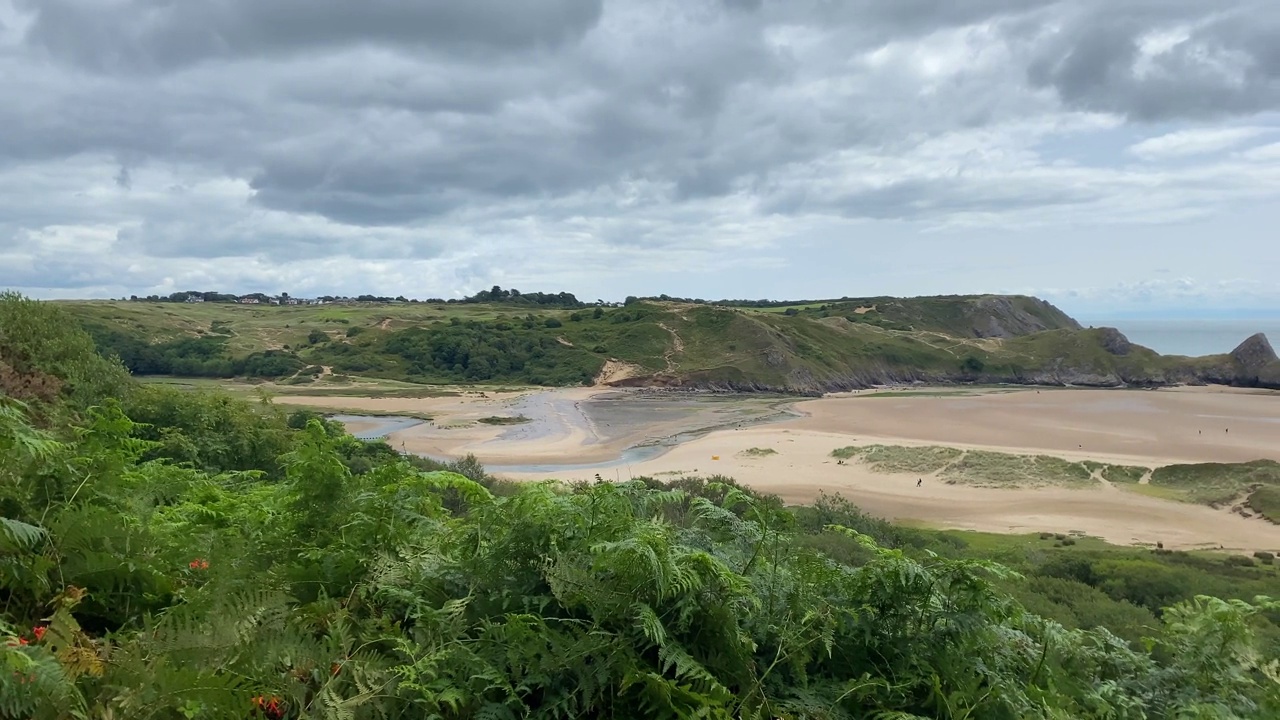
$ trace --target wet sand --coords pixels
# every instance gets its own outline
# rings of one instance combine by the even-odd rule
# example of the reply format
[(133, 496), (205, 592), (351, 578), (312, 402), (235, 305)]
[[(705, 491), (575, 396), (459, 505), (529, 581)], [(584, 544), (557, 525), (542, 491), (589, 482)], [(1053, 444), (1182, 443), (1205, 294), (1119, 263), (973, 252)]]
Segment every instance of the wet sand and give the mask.
[(917, 443), (974, 447), (1104, 459), (1114, 457), (1168, 464), (1179, 462), (1240, 462), (1266, 458), (1280, 460), (1280, 394), (1190, 388), (1154, 391), (1120, 390), (1035, 390), (967, 396), (829, 397), (796, 405), (807, 417), (787, 425), (791, 428), (843, 434), (893, 444)]
[[(391, 431), (386, 440), (403, 451), (435, 457), (453, 458), (472, 453), (493, 469), (577, 465), (611, 465), (624, 459), (632, 448), (670, 446), (716, 428), (741, 426), (792, 417), (782, 408), (793, 401), (784, 397), (627, 391), (595, 388), (574, 388), (495, 395), (424, 398), (384, 398), (289, 396), (275, 399), (277, 403), (327, 407), (351, 413), (411, 413), (431, 415), (433, 421)], [(350, 431), (367, 435), (382, 427), (376, 418), (348, 417), (342, 419)], [(492, 416), (523, 417), (529, 421), (514, 425), (485, 425), (478, 421)]]
[[(794, 503), (812, 502), (820, 492), (838, 492), (875, 515), (936, 526), (999, 532), (1078, 531), (1119, 543), (1162, 543), (1171, 548), (1280, 549), (1280, 526), (1214, 509), (1155, 498), (1116, 487), (1089, 489), (999, 489), (952, 485), (926, 477), (922, 488), (915, 487), (917, 478), (877, 473), (857, 463), (838, 465), (828, 454), (837, 447), (862, 444), (937, 445), (1095, 460), (1153, 467), (1181, 462), (1235, 462), (1280, 456), (1280, 393), (1193, 388), (1172, 390), (1018, 390), (938, 396), (902, 392), (883, 397), (865, 392), (793, 403), (797, 416), (758, 426), (761, 418), (775, 417), (783, 399), (641, 394), (593, 389), (554, 390), (486, 398), (287, 398), (292, 402), (377, 412), (409, 411), (432, 414), (436, 421), (395, 432), (388, 440), (407, 451), (452, 458), (471, 451), (494, 470), (514, 479), (624, 479), (638, 475), (723, 474)], [(506, 427), (475, 425), (477, 418), (500, 414), (529, 416), (531, 423)], [(775, 449), (777, 455), (756, 458), (742, 453), (752, 447)], [(666, 441), (674, 446), (640, 454), (634, 448)]]

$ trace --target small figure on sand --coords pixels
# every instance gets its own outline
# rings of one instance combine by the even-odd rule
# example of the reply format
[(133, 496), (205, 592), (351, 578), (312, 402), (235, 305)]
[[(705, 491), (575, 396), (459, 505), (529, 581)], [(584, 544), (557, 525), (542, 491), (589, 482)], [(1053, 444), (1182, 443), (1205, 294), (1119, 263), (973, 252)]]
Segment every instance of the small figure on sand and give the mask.
[(922, 485), (922, 479), (918, 479), (917, 483), (917, 487), (921, 487)]

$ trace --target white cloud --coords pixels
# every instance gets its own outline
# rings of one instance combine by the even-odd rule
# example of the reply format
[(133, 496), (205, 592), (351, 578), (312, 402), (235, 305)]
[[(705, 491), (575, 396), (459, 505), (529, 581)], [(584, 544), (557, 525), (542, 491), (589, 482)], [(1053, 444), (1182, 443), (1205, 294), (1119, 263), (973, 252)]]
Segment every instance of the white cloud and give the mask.
[(1244, 159), (1251, 161), (1265, 162), (1280, 161), (1280, 142), (1257, 146), (1241, 152), (1239, 156)]
[(1169, 159), (1176, 159), (1219, 152), (1230, 149), (1265, 134), (1276, 132), (1278, 128), (1264, 127), (1229, 127), (1225, 128), (1200, 128), (1176, 131), (1141, 141), (1129, 147), (1128, 151), (1140, 159), (1149, 161)]

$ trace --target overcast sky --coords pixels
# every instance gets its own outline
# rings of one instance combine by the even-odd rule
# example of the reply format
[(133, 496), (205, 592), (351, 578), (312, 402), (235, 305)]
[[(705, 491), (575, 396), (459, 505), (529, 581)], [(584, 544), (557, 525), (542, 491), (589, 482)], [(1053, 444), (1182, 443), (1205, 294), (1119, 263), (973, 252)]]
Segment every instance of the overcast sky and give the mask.
[(323, 294), (459, 295), (492, 285), (617, 300), (628, 294), (772, 298), (1019, 291), (1041, 295), (1082, 316), (1127, 311), (1280, 307), (1280, 1), (1264, 0), (204, 0), (0, 0), (0, 284), (40, 297), (98, 297), (205, 289)]

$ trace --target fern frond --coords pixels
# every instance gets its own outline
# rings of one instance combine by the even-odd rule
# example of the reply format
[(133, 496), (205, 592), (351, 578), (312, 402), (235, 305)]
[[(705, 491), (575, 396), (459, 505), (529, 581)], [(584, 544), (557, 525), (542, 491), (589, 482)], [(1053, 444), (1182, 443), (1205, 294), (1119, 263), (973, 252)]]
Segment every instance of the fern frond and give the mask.
[(0, 552), (28, 552), (33, 550), (44, 540), (48, 537), (48, 531), (41, 527), (6, 517), (0, 517)]

